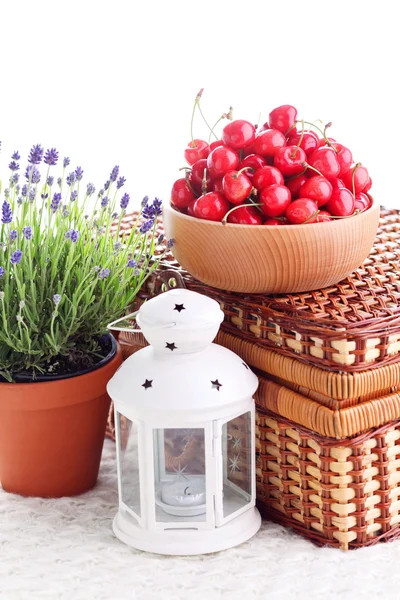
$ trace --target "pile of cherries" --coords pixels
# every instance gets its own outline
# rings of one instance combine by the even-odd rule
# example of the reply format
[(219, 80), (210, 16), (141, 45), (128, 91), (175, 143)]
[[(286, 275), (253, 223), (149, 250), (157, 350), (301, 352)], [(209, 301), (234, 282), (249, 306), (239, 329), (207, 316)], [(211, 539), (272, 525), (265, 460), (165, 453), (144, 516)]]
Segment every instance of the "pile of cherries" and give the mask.
[(329, 221), (338, 218), (348, 217), (368, 209), (371, 203), (368, 193), (372, 183), (367, 170), (361, 163), (354, 163), (351, 150), (326, 135), (330, 122), (322, 129), (318, 124), (298, 120), (296, 107), (283, 104), (270, 112), (268, 121), (258, 128), (247, 120), (232, 120), (223, 129), (221, 138), (209, 143), (200, 139), (193, 139), (185, 149), (184, 156), (190, 167), (184, 167), (186, 175), (173, 183), (170, 202), (174, 208), (193, 217), (226, 223), (264, 225), (300, 224)]

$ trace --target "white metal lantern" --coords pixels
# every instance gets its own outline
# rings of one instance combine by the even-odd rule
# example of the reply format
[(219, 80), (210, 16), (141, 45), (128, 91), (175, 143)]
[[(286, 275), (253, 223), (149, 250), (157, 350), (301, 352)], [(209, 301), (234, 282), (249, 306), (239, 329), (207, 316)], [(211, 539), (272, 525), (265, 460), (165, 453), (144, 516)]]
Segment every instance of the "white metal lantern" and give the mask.
[(108, 384), (108, 391), (115, 404), (119, 497), (119, 511), (114, 520), (113, 529), (118, 538), (137, 549), (164, 554), (189, 555), (214, 552), (234, 546), (247, 540), (257, 532), (262, 519), (255, 506), (255, 410), (253, 396), (258, 384), (257, 377), (239, 357), (227, 349), (212, 343), (224, 315), (217, 302), (203, 295), (184, 289), (173, 289), (145, 302), (135, 319), (150, 345), (134, 354), (126, 360)]

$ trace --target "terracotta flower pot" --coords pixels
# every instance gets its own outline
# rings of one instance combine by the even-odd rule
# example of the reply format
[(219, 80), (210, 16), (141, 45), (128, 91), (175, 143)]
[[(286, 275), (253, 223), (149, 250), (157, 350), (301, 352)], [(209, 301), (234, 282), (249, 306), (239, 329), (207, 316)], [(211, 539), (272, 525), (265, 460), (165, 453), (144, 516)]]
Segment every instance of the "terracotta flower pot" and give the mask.
[(106, 384), (122, 362), (121, 348), (113, 340), (113, 349), (107, 358), (94, 369), (81, 375), (51, 381), (30, 383), (0, 383), (0, 480), (4, 490), (27, 496), (56, 497), (77, 495), (91, 489), (97, 480), (110, 401), (106, 391)]

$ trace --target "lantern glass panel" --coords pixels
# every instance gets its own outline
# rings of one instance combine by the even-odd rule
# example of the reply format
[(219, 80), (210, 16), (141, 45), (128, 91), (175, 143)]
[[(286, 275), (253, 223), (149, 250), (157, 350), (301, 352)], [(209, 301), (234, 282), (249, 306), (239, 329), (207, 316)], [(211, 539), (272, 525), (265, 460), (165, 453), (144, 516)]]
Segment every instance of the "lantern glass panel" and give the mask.
[(247, 412), (223, 424), (222, 432), (223, 476), (223, 518), (230, 517), (233, 513), (246, 507), (252, 500), (252, 456), (253, 450), (251, 424), (251, 413)]
[(156, 522), (187, 522), (206, 521), (206, 483), (205, 460), (205, 431), (201, 428), (190, 429), (178, 428), (154, 429), (155, 488), (156, 506)]
[(122, 502), (134, 513), (139, 517), (141, 516), (140, 493), (139, 464), (138, 425), (117, 412), (117, 425), (119, 433), (120, 455), (120, 470), (121, 498)]

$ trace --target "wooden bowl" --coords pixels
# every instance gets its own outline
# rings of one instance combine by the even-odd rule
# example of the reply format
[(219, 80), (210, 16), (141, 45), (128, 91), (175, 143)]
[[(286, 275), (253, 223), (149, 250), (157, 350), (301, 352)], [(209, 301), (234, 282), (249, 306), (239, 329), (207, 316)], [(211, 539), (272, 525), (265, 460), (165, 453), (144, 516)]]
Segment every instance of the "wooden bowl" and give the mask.
[(372, 208), (353, 217), (326, 222), (305, 225), (259, 226), (221, 223), (194, 218), (180, 213), (168, 205), (164, 207), (164, 225), (167, 237), (175, 239), (173, 254), (182, 267), (200, 281), (213, 287), (236, 292), (276, 294), (309, 291), (330, 286), (340, 281), (361, 265), (370, 252), (376, 235), (380, 212), (379, 205), (372, 200)]

